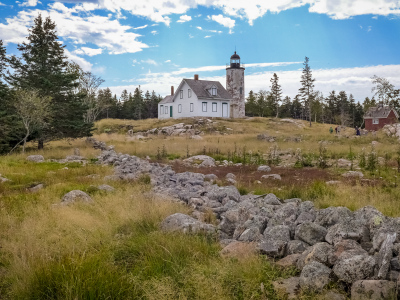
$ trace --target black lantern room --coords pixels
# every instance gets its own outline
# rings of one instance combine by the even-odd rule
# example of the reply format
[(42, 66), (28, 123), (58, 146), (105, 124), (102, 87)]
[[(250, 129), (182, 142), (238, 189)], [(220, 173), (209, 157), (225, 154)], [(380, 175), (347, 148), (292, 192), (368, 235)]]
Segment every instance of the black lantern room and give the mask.
[(240, 68), (240, 57), (236, 52), (236, 50), (232, 56), (231, 55), (230, 62), (230, 68)]

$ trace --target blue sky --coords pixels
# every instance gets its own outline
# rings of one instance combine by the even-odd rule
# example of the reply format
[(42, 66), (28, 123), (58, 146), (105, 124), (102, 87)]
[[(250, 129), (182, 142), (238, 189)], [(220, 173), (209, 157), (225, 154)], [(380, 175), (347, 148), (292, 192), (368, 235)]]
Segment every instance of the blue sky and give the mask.
[(50, 15), (56, 23), (59, 38), (67, 47), (66, 55), (85, 70), (89, 70), (105, 79), (104, 87), (109, 86), (118, 96), (124, 88), (131, 92), (140, 84), (143, 90), (154, 90), (163, 96), (169, 93), (171, 85), (178, 86), (182, 78), (191, 78), (198, 73), (201, 79), (218, 80), (225, 86), (225, 66), (236, 49), (246, 67), (245, 94), (250, 91), (269, 90), (271, 77), (274, 72), (279, 76), (284, 95), (294, 97), (298, 91), (302, 65), (305, 56), (310, 57), (310, 65), (316, 79), (315, 88), (327, 96), (330, 90), (343, 90), (354, 95), (357, 101), (362, 101), (367, 96), (371, 97), (371, 76), (376, 75), (385, 77), (400, 89), (400, 1), (380, 0), (283, 0), (279, 1), (251, 0), (244, 1), (230, 0), (126, 0), (51, 1), (25, 0), (18, 1), (0, 0), (0, 38), (7, 44), (7, 54), (18, 54), (17, 44), (23, 42), (35, 17), (40, 13), (44, 16)]

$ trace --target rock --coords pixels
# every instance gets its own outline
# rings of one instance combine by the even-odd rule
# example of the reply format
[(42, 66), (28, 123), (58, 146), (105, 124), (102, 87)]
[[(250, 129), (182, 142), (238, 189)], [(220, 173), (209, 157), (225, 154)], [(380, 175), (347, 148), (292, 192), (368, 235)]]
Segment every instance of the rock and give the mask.
[(356, 219), (347, 219), (343, 223), (339, 223), (334, 225), (328, 229), (327, 234), (325, 238), (327, 242), (331, 244), (335, 244), (344, 239), (351, 239), (361, 243), (362, 242), (369, 242), (369, 231), (367, 227), (363, 225), (361, 221)]
[(298, 277), (290, 277), (292, 278), (278, 280), (273, 282), (272, 283), (273, 286), (277, 296), (282, 299), (298, 299), (297, 294), (298, 291), (300, 287), (300, 278)]
[(186, 164), (190, 165), (197, 164), (200, 166), (205, 167), (212, 167), (216, 166), (215, 163), (215, 159), (212, 158), (212, 157), (204, 155), (196, 155), (198, 156), (193, 156), (183, 160), (183, 163)]
[(290, 230), (288, 226), (284, 225), (276, 225), (278, 226), (271, 227), (267, 227), (264, 232), (263, 234), (264, 238), (264, 240), (281, 240), (286, 242), (290, 241)]
[(261, 179), (268, 179), (281, 180), (281, 176), (278, 174), (268, 174), (270, 175), (265, 175), (261, 176)]
[(342, 223), (348, 220), (352, 217), (352, 213), (348, 208), (344, 207), (328, 207), (328, 208), (317, 211), (316, 216), (315, 223), (320, 225), (324, 227), (329, 227), (334, 225), (338, 223)]
[(263, 202), (264, 205), (280, 205), (282, 204), (278, 197), (277, 198), (274, 194), (270, 193), (264, 197)]
[(36, 192), (44, 188), (44, 185), (42, 184), (38, 184), (30, 188), (28, 188), (29, 193), (30, 192)]
[(298, 206), (294, 203), (286, 203), (288, 204), (283, 204), (279, 206), (268, 222), (268, 227), (279, 225), (285, 225), (294, 224), (295, 220), (296, 220), (299, 213)]
[(1, 173), (0, 175), (0, 183), (9, 182), (10, 182), (10, 180), (6, 178), (1, 176)]
[(286, 255), (297, 254), (299, 254), (303, 253), (306, 249), (310, 247), (311, 246), (302, 241), (298, 240), (292, 240), (288, 242), (286, 248)]
[(82, 191), (78, 190), (73, 190), (69, 192), (62, 197), (61, 201), (63, 204), (67, 204), (72, 203), (76, 201), (91, 202), (92, 200), (90, 196), (86, 193)]
[(382, 244), (381, 248), (377, 256), (376, 257), (376, 275), (378, 279), (386, 279), (389, 269), (392, 257), (393, 257), (393, 252), (392, 250), (394, 241), (396, 240), (396, 233), (387, 233), (386, 238)]
[(257, 169), (257, 171), (262, 172), (270, 172), (271, 170), (272, 169), (268, 166), (264, 165), (260, 165)]
[(391, 259), (390, 264), (390, 268), (391, 270), (400, 271), (400, 266), (399, 257), (395, 257)]
[(218, 176), (214, 174), (206, 174), (205, 176), (205, 180), (212, 181), (214, 181), (218, 179)]
[(251, 227), (246, 229), (245, 229), (241, 235), (239, 236), (238, 241), (246, 242), (261, 241), (259, 240), (263, 237), (262, 236), (258, 227)]
[(199, 135), (193, 135), (189, 137), (191, 138), (189, 139), (199, 140), (203, 140), (203, 138)]
[(231, 178), (227, 178), (226, 180), (226, 184), (227, 183), (231, 185), (234, 185), (238, 182), (236, 180)]
[(373, 257), (366, 255), (352, 255), (348, 258), (343, 252), (334, 266), (333, 271), (338, 278), (342, 281), (348, 283), (352, 283), (358, 280), (362, 280), (368, 278), (373, 275), (375, 264), (375, 260)]
[(310, 222), (306, 222), (301, 224), (296, 227), (295, 235), (295, 239), (301, 240), (311, 245), (324, 241), (327, 231), (325, 228), (317, 224)]
[(342, 174), (343, 177), (350, 178), (360, 178), (360, 179), (364, 177), (363, 173), (359, 171), (349, 171), (347, 172)]
[(330, 257), (329, 259), (331, 264), (334, 265), (339, 258), (342, 254), (343, 253), (348, 251), (352, 251), (351, 253), (355, 255), (368, 255), (368, 253), (362, 248), (360, 244), (353, 240), (341, 240), (341, 241), (335, 244), (333, 248), (333, 252)]
[(224, 257), (232, 257), (240, 259), (246, 258), (251, 256), (255, 254), (256, 252), (255, 248), (255, 244), (251, 243), (246, 243), (237, 241), (233, 241), (223, 248), (220, 252), (220, 254)]
[(225, 232), (228, 236), (232, 237), (234, 232), (236, 228), (239, 224), (239, 211), (237, 210), (230, 210), (225, 213), (222, 217), (222, 219), (218, 227), (221, 231)]
[(232, 186), (219, 187), (215, 185), (214, 185), (207, 190), (206, 196), (211, 200), (215, 200), (222, 203), (223, 200), (227, 198), (228, 199), (237, 202), (240, 200), (240, 194), (236, 187)]
[(66, 162), (82, 162), (87, 159), (81, 156), (71, 155), (72, 156), (67, 156), (65, 159)]
[(216, 228), (212, 225), (201, 222), (187, 215), (180, 213), (176, 213), (171, 215), (164, 219), (161, 223), (161, 230), (168, 232), (173, 232), (194, 233), (207, 233), (211, 234), (216, 232)]
[(227, 173), (225, 177), (227, 179), (236, 179), (236, 176), (232, 173)]
[(340, 168), (344, 168), (351, 167), (352, 162), (350, 160), (344, 159), (338, 159), (337, 162), (337, 166)]
[(315, 219), (316, 215), (315, 211), (311, 210), (310, 212), (302, 212), (298, 217), (295, 222), (296, 225), (308, 222), (313, 222)]
[(400, 276), (400, 272), (398, 271), (390, 270), (392, 271), (389, 271), (386, 279), (392, 281), (397, 282), (399, 280)]
[(78, 148), (74, 148), (74, 155), (76, 156), (80, 156), (80, 149)]
[(322, 242), (318, 243), (313, 246), (306, 249), (301, 255), (298, 260), (297, 264), (297, 268), (301, 271), (304, 267), (304, 266), (313, 261), (316, 261), (323, 264), (327, 266), (331, 266), (330, 259), (332, 255), (333, 251), (333, 247), (328, 244), (329, 243)]
[(341, 181), (333, 180), (329, 181), (327, 181), (326, 184), (329, 185), (337, 185), (341, 183)]
[(291, 254), (277, 261), (276, 264), (277, 265), (284, 268), (295, 267), (296, 267), (297, 263), (298, 260), (301, 255), (302, 254)]
[(264, 254), (268, 256), (276, 258), (280, 258), (284, 256), (285, 248), (287, 242), (281, 241), (282, 240), (277, 240), (273, 241), (269, 240), (268, 241), (262, 240), (257, 246), (258, 251), (262, 254)]
[(327, 285), (332, 281), (331, 276), (332, 270), (328, 267), (323, 264), (316, 261), (312, 261), (303, 268), (300, 277), (300, 281), (299, 281), (301, 289), (307, 291), (315, 291), (319, 292)]
[(367, 299), (376, 300), (391, 300), (396, 299), (396, 283), (384, 280), (361, 280), (354, 282), (351, 288), (351, 300), (363, 300)]
[(41, 162), (45, 161), (44, 160), (44, 157), (41, 155), (31, 155), (27, 157), (26, 160), (38, 163)]
[(113, 187), (109, 185), (103, 184), (104, 185), (99, 185), (98, 188), (99, 190), (108, 191), (106, 192), (111, 192), (115, 191), (115, 187), (114, 189)]

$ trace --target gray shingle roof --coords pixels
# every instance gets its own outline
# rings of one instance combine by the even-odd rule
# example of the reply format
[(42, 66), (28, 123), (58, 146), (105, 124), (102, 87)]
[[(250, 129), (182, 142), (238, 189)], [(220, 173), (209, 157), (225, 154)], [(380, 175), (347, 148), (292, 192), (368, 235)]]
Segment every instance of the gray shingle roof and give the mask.
[(393, 110), (397, 118), (399, 118), (399, 116), (396, 111), (392, 108), (388, 106), (378, 106), (376, 107), (370, 107), (366, 113), (364, 115), (364, 119), (373, 118), (387, 118), (391, 110)]
[(172, 103), (173, 101), (173, 96), (169, 95), (167, 96), (162, 100), (159, 102), (160, 104), (167, 103)]
[[(232, 98), (229, 92), (223, 87), (219, 81), (196, 80), (192, 79), (183, 79), (197, 96), (199, 98), (212, 98), (217, 99), (232, 100)], [(212, 96), (206, 89), (213, 85), (217, 86), (217, 94), (216, 96)]]

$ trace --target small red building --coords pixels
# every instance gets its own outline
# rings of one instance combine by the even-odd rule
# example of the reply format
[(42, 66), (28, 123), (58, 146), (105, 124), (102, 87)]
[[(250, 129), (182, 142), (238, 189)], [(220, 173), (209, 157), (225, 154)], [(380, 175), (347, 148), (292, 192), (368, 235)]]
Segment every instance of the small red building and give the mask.
[(398, 123), (399, 116), (395, 109), (391, 107), (387, 106), (383, 106), (382, 104), (378, 104), (378, 106), (374, 107), (370, 107), (364, 115), (365, 129), (371, 131), (375, 131), (380, 129), (384, 127), (384, 125)]

